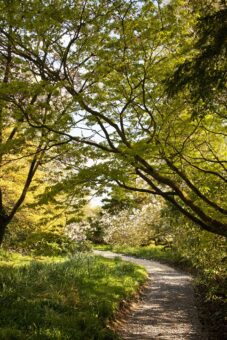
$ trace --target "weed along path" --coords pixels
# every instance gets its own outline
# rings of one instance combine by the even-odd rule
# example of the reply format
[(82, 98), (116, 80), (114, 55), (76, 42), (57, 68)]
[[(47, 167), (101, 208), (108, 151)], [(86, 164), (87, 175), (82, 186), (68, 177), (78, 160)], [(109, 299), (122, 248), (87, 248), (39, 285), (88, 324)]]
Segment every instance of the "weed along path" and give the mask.
[(119, 334), (123, 339), (144, 340), (160, 339), (164, 340), (172, 339), (176, 340), (183, 339), (189, 340), (194, 339), (200, 340), (205, 340), (206, 336), (202, 333), (194, 300), (194, 295), (192, 285), (192, 280), (190, 276), (168, 266), (155, 261), (141, 259), (114, 253), (107, 251), (96, 251), (93, 253), (109, 258), (120, 257), (124, 260), (132, 262), (143, 266), (147, 269), (149, 276), (148, 283), (142, 294), (140, 301), (133, 304), (125, 318), (120, 324), (119, 328)]

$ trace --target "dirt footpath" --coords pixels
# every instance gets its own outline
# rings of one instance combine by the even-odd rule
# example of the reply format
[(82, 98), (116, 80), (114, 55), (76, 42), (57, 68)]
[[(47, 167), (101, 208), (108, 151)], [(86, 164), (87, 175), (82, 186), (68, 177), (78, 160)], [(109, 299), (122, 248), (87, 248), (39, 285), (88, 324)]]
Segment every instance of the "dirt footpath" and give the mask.
[(149, 279), (148, 284), (143, 293), (141, 299), (138, 303), (134, 303), (130, 311), (120, 327), (119, 332), (122, 338), (126, 340), (130, 339), (137, 340), (151, 340), (155, 339), (162, 340), (172, 339), (176, 340), (183, 339), (192, 339), (205, 340), (207, 338), (201, 329), (195, 304), (191, 277), (177, 270), (156, 261), (140, 259), (128, 256), (117, 254), (107, 251), (94, 251), (95, 254), (110, 258), (119, 256), (124, 260), (129, 261), (144, 266), (147, 270), (149, 274)]

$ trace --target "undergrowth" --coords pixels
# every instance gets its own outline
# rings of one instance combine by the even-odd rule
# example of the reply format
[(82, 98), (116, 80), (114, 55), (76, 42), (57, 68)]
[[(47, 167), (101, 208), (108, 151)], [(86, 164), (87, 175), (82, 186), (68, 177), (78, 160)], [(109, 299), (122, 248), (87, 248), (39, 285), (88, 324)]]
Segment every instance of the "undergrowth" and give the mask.
[(131, 297), (138, 288), (146, 279), (146, 272), (142, 267), (122, 261), (118, 258), (111, 260), (92, 256), (88, 254), (79, 254), (72, 258), (33, 258), (16, 254), (11, 255), (5, 252), (0, 253), (0, 302), (1, 306), (0, 313), (0, 339), (70, 339), (99, 340), (117, 339), (116, 334), (108, 328), (108, 324), (122, 300)]

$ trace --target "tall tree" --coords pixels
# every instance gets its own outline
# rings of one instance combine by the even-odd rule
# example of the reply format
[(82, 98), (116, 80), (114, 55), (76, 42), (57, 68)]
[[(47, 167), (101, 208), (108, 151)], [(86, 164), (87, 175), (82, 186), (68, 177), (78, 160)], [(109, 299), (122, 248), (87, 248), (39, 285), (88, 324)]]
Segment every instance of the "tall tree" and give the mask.
[[(201, 114), (192, 119), (194, 104), (182, 93), (171, 99), (167, 98), (163, 83), (169, 73), (185, 58), (182, 51), (187, 51), (194, 42), (194, 27), (198, 12), (190, 10), (187, 1), (177, 0), (158, 4), (146, 1), (90, 1), (36, 2), (29, 3), (29, 14), (24, 2), (19, 10), (15, 2), (3, 11), (10, 11), (13, 19), (14, 34), (1, 30), (2, 35), (8, 38), (12, 47), (13, 54), (26, 62), (27, 67), (45, 83), (59, 89), (60, 94), (65, 93), (64, 116), (70, 111), (74, 111), (73, 120), (74, 131), (70, 133), (65, 132), (65, 128), (55, 124), (50, 120), (45, 122), (39, 121), (28, 110), (24, 109), (24, 117), (31, 126), (56, 133), (76, 144), (84, 143), (103, 152), (100, 162), (96, 167), (98, 175), (101, 169), (121, 186), (127, 189), (143, 191), (162, 196), (192, 221), (205, 230), (217, 234), (227, 236), (226, 175), (226, 126), (223, 122), (223, 106), (217, 108), (219, 114), (214, 116), (212, 111), (205, 116)], [(143, 187), (134, 185), (137, 177), (143, 180)], [(127, 173), (120, 173), (119, 169)]]
[[(24, 58), (19, 58), (14, 52), (11, 37), (16, 36), (18, 27), (15, 24), (18, 19), (14, 14), (20, 3), (15, 1), (1, 1), (1, 27), (4, 27), (4, 34), (1, 29), (0, 52), (0, 61), (1, 65), (0, 74), (0, 181), (0, 244), (2, 243), (7, 227), (24, 202), (38, 169), (47, 163), (51, 164), (54, 159), (58, 159), (59, 155), (64, 155), (65, 159), (69, 157), (68, 150), (68, 146), (63, 147), (68, 143), (69, 139), (62, 138), (59, 134), (52, 133), (41, 127), (39, 130), (35, 130), (30, 123), (30, 118), (33, 124), (43, 125), (47, 121), (56, 127), (60, 127), (67, 131), (71, 125), (70, 109), (65, 116), (63, 111), (71, 106), (70, 101), (63, 98), (63, 95), (58, 93), (57, 86), (46, 82), (40, 78)], [(22, 183), (17, 183), (12, 172), (16, 172)], [(16, 186), (11, 191), (9, 185), (9, 175), (11, 175), (11, 187)], [(76, 154), (78, 149), (75, 147)]]

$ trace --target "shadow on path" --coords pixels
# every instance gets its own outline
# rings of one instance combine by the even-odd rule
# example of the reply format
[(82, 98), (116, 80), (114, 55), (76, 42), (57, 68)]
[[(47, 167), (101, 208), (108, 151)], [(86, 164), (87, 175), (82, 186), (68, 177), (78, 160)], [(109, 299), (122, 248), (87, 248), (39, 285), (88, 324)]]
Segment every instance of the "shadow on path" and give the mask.
[(203, 333), (199, 322), (197, 310), (195, 304), (191, 277), (175, 269), (156, 261), (140, 259), (128, 256), (117, 254), (107, 251), (94, 251), (95, 254), (110, 258), (120, 257), (124, 260), (129, 261), (144, 266), (149, 274), (149, 282), (143, 293), (140, 301), (133, 306), (132, 310), (128, 314), (119, 329), (119, 333), (123, 339), (144, 340), (160, 339), (161, 340), (175, 339), (196, 340), (204, 340), (207, 338)]

